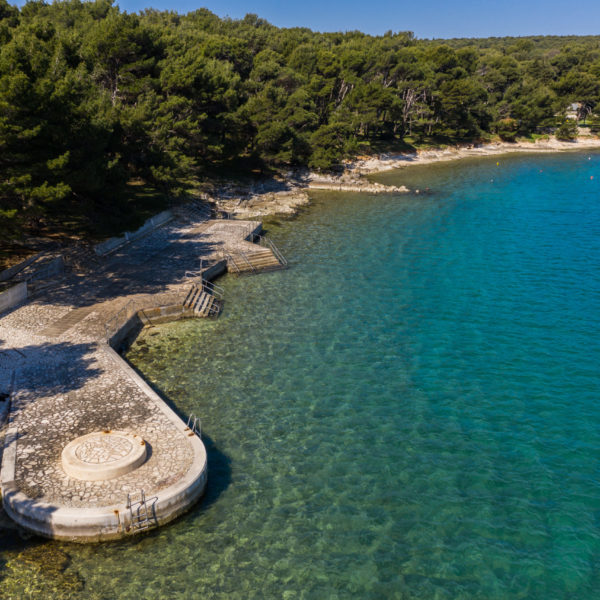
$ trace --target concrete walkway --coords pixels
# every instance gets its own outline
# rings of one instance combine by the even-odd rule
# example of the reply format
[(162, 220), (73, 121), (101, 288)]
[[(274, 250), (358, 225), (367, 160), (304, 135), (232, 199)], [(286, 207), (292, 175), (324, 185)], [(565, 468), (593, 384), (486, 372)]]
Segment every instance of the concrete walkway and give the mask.
[[(191, 223), (173, 221), (121, 249), (87, 274), (69, 273), (58, 287), (0, 317), (0, 397), (10, 394), (10, 409), (2, 465), (3, 502), (8, 515), (27, 528), (48, 537), (88, 541), (121, 537), (135, 531), (126, 505), (128, 493), (135, 501), (143, 488), (146, 498), (152, 498), (153, 524), (166, 522), (182, 512), (201, 496), (206, 480), (206, 453), (200, 440), (106, 342), (105, 324), (133, 298), (138, 306), (175, 303), (191, 286), (185, 271), (197, 271), (202, 263), (226, 265), (222, 256), (250, 243), (243, 241), (249, 231), (260, 229), (259, 222), (211, 221)], [(69, 478), (61, 466), (62, 448), (81, 435), (111, 430), (125, 431), (142, 437), (148, 448), (146, 462), (129, 473), (99, 482)]]

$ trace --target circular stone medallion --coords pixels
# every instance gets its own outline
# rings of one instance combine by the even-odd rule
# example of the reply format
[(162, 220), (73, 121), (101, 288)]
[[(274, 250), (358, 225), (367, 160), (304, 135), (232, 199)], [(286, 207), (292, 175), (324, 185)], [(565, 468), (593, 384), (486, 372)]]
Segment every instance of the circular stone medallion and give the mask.
[(96, 481), (110, 479), (127, 473), (139, 467), (146, 460), (146, 443), (139, 435), (118, 431), (104, 431), (91, 433), (77, 438), (69, 443), (62, 451), (62, 466), (68, 476), (81, 480)]

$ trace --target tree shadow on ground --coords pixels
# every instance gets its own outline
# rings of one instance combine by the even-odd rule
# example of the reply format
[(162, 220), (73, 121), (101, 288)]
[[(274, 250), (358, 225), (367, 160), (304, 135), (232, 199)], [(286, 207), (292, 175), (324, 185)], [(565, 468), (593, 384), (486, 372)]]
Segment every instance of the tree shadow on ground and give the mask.
[(197, 270), (201, 259), (206, 260), (220, 250), (219, 244), (208, 241), (208, 235), (188, 233), (181, 235), (174, 235), (170, 240), (155, 240), (150, 236), (128, 245), (101, 261), (99, 266), (84, 276), (74, 274), (66, 277), (59, 288), (51, 291), (35, 300), (38, 304), (75, 306), (77, 308), (89, 306), (133, 294), (156, 294), (166, 291), (171, 284), (185, 283), (187, 272)]
[[(105, 371), (92, 366), (93, 358), (86, 355), (97, 351), (97, 344), (79, 344), (60, 343), (35, 346), (26, 346), (19, 349), (20, 371), (13, 390), (11, 411), (17, 420), (20, 412), (26, 409), (37, 401), (58, 394), (65, 397), (68, 405), (67, 393), (82, 388), (89, 379), (97, 377)], [(231, 459), (222, 452), (211, 438), (204, 434), (202, 438), (207, 454), (209, 480), (203, 497), (192, 509), (192, 513), (203, 510), (212, 505), (231, 484)], [(0, 552), (11, 551), (20, 551), (40, 544), (40, 538), (34, 537), (22, 539), (18, 532), (10, 531), (7, 535), (0, 528)], [(68, 438), (85, 433), (90, 427), (95, 428), (94, 420), (102, 417), (106, 411), (119, 411), (118, 406), (110, 407), (108, 403), (98, 402), (91, 417), (74, 423), (69, 427)], [(63, 448), (65, 432), (58, 431), (54, 424), (48, 424), (48, 433), (43, 436), (49, 444), (59, 448)], [(185, 423), (187, 418), (168, 397), (156, 386), (152, 387)], [(135, 543), (147, 536), (134, 536), (129, 540), (120, 540)], [(0, 339), (0, 356), (7, 343)], [(150, 536), (160, 534), (160, 528), (149, 532)], [(35, 505), (35, 497), (27, 500)], [(2, 569), (2, 560), (0, 560), (0, 580)]]
[[(95, 258), (89, 265), (86, 273), (66, 271), (65, 275), (47, 289), (36, 292), (35, 281), (30, 287), (30, 293), (34, 296), (27, 302), (40, 307), (65, 306), (77, 308), (88, 307), (134, 294), (160, 294), (174, 284), (185, 283), (189, 272), (199, 269), (200, 262), (217, 261), (223, 247), (223, 240), (216, 240), (206, 232), (198, 231), (196, 225), (191, 226), (180, 221), (174, 221), (137, 240), (128, 243), (107, 256)], [(21, 309), (23, 305), (19, 305), (0, 314), (1, 319)], [(207, 222), (202, 222), (198, 225), (202, 226)]]
[(68, 393), (81, 388), (91, 379), (102, 375), (102, 370), (91, 366), (95, 362), (91, 355), (97, 350), (97, 343), (82, 343), (76, 344), (68, 342), (44, 343), (37, 345), (20, 346), (16, 349), (0, 338), (0, 371), (11, 372), (16, 370), (17, 374), (14, 379), (13, 396), (20, 398), (19, 402), (23, 402), (25, 397), (21, 393), (26, 392), (27, 403), (32, 402), (42, 397)]

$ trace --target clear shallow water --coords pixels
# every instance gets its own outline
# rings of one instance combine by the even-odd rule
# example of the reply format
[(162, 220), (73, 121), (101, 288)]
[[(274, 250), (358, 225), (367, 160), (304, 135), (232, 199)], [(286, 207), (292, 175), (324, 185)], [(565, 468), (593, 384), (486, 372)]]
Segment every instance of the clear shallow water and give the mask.
[(600, 598), (600, 176), (600, 155), (554, 155), (497, 159), (426, 167), (379, 176), (379, 180), (432, 188), (429, 195), (398, 196), (318, 195), (312, 208), (292, 223), (271, 226), (271, 234), (291, 262), (291, 270), (248, 278), (225, 277), (226, 311), (217, 322), (179, 322), (146, 331), (127, 357), (185, 413), (200, 414), (210, 453), (209, 488), (206, 500), (187, 516), (139, 541), (88, 547), (46, 543), (42, 547), (59, 555), (54, 562), (65, 581), (34, 570), (39, 564), (12, 551), (1, 553), (5, 582), (20, 590), (17, 572), (28, 573), (28, 585), (44, 590), (53, 584), (60, 594), (94, 598), (178, 598), (543, 599)]

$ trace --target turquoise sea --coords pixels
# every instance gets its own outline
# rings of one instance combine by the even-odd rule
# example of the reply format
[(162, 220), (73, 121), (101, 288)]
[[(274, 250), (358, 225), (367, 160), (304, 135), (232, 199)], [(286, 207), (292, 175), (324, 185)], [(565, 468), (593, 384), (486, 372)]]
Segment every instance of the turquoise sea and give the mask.
[[(204, 502), (173, 524), (137, 540), (89, 547), (19, 539), (0, 551), (0, 588), (7, 597), (130, 599), (459, 599), (600, 600), (600, 154), (564, 154), (503, 157), (419, 167), (378, 176), (378, 180), (424, 190), (406, 195), (315, 194), (313, 204), (293, 221), (269, 223), (269, 234), (290, 261), (290, 270), (244, 278), (225, 277), (226, 309), (219, 320), (182, 322), (145, 330), (127, 357), (184, 414), (200, 414), (209, 456), (209, 487)], [(0, 540), (5, 546), (15, 535), (4, 533)]]

